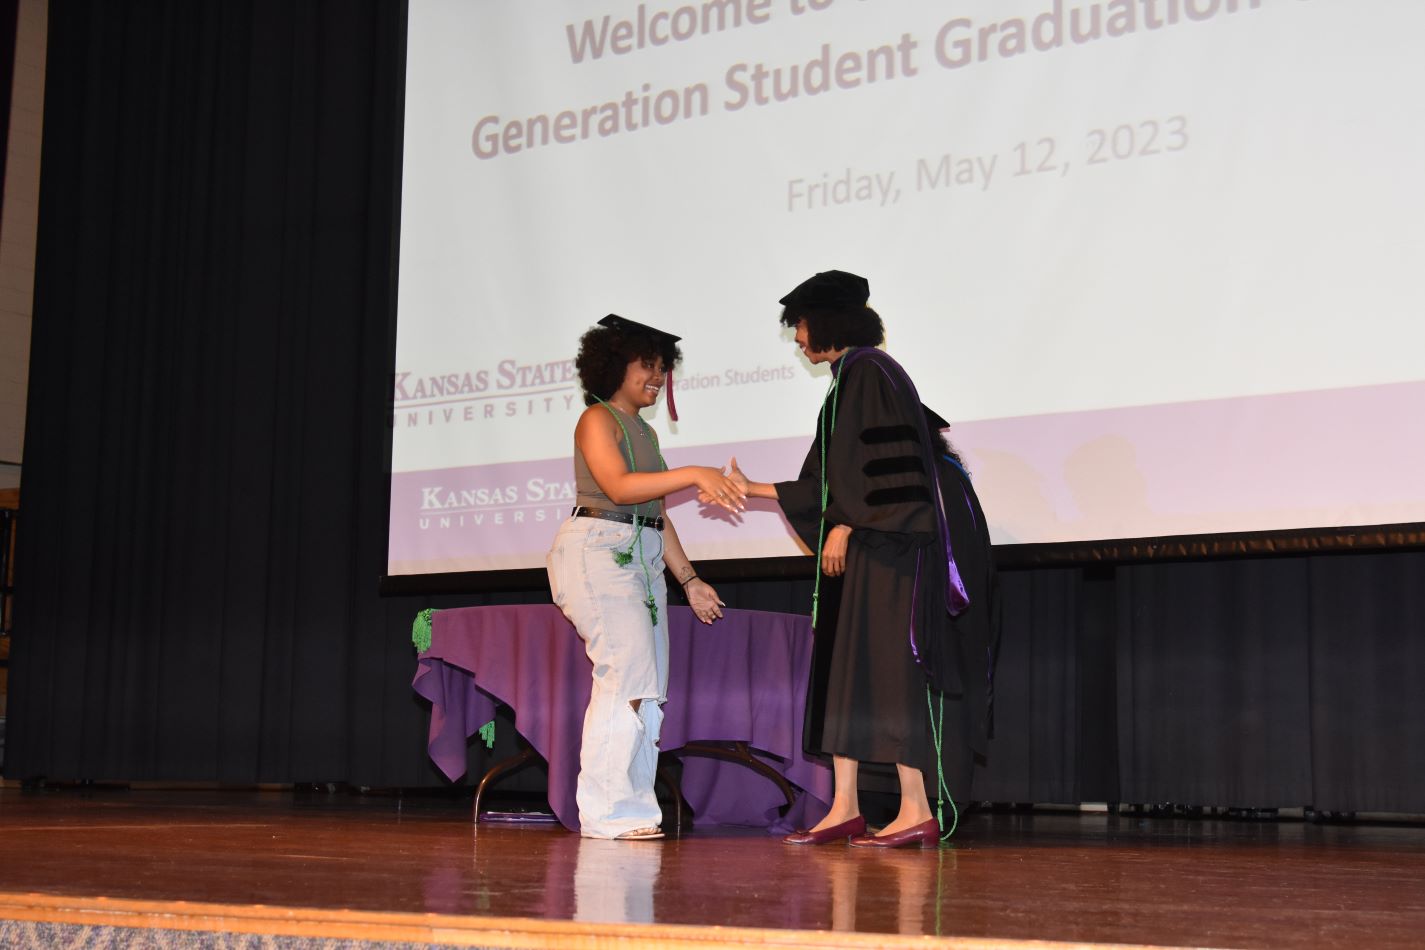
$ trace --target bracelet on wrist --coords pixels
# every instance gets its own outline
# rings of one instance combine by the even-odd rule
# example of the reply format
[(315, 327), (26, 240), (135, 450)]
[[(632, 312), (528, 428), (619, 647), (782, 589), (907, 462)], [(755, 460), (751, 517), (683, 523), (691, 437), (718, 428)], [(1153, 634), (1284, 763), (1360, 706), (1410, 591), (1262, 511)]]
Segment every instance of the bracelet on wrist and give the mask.
[(698, 575), (694, 574), (685, 579), (680, 581), (680, 585), (684, 587), (693, 580), (698, 579)]

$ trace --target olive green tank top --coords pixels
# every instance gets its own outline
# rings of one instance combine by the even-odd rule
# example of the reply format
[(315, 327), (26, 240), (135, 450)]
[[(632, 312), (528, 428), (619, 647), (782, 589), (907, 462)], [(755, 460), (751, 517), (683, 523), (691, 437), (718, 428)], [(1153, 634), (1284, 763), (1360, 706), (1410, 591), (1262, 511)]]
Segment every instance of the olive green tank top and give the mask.
[[(615, 505), (599, 487), (592, 475), (585, 459), (576, 442), (574, 454), (575, 481), (577, 496), (575, 505), (654, 517), (660, 510), (656, 500), (636, 505)], [(651, 429), (640, 419), (633, 418), (620, 410), (614, 409), (623, 425), (623, 429), (618, 431), (620, 454), (627, 462), (627, 451), (622, 444), (625, 430), (633, 446), (633, 453), (637, 472), (658, 472), (664, 470)]]

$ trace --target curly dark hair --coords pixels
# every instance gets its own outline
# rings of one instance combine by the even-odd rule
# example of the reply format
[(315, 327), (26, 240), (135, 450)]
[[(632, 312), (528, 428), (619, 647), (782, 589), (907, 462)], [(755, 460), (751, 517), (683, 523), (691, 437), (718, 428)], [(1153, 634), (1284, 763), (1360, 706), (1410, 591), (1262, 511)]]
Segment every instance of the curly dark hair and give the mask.
[(809, 348), (815, 351), (835, 350), (855, 346), (879, 346), (885, 341), (884, 326), (879, 314), (868, 306), (851, 309), (787, 306), (782, 312), (780, 319), (782, 325), (795, 329), (802, 318), (807, 322)]
[(665, 335), (596, 326), (587, 331), (580, 339), (579, 351), (575, 361), (586, 405), (595, 405), (600, 399), (608, 400), (623, 383), (629, 363), (638, 360), (653, 360), (661, 357), (666, 371), (671, 372), (681, 360), (681, 352), (678, 346)]

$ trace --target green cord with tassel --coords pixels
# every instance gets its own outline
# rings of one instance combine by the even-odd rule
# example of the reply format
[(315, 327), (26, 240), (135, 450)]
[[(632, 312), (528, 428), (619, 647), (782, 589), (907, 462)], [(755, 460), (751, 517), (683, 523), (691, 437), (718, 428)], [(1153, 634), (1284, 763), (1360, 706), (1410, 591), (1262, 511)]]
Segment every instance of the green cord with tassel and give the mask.
[[(642, 528), (653, 518), (645, 518), (642, 512), (642, 503), (634, 504), (633, 537), (627, 549), (613, 551), (613, 558), (618, 566), (626, 566), (632, 562), (636, 554), (643, 572), (646, 597), (643, 602), (650, 615), (652, 624), (656, 627), (659, 615), (657, 602), (653, 589), (653, 581), (642, 549)], [(618, 411), (609, 403), (595, 397), (610, 413), (619, 426), (624, 437), (623, 442), (630, 473), (638, 470), (629, 433)], [(653, 446), (662, 470), (668, 470), (655, 434), (641, 416), (634, 414), (645, 435)]]
[[(826, 529), (825, 514), (829, 501), (829, 485), (826, 468), (827, 442), (829, 435), (834, 433), (839, 395), (839, 373), (833, 373), (827, 395), (824, 399), (822, 412), (819, 417), (820, 436), (819, 440), (821, 489), (820, 495), (821, 505), (821, 516), (816, 556), (815, 576), (811, 615), (812, 626), (815, 630), (819, 611), (820, 582), (822, 574), (821, 559)], [(827, 399), (831, 399), (831, 432), (827, 433), (825, 404)]]
[(412, 641), (419, 654), (430, 650), (432, 634), (432, 619), (436, 610), (432, 608), (427, 608), (417, 613), (412, 626)]
[(944, 830), (944, 803), (948, 800), (952, 813), (952, 823), (950, 828), (941, 835), (940, 841), (949, 840), (958, 826), (958, 810), (949, 791), (944, 775), (943, 762), (943, 729), (944, 693), (939, 694), (939, 712), (937, 721), (936, 711), (931, 699), (932, 689), (927, 685), (927, 707), (934, 746), (936, 754), (937, 782), (937, 805), (936, 816), (939, 827)]

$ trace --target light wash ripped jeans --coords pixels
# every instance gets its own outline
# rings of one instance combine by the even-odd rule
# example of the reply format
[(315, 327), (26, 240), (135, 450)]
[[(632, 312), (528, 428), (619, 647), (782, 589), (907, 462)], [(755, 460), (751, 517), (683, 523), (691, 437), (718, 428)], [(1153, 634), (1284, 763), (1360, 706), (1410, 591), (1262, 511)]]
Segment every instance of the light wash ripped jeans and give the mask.
[[(584, 720), (576, 797), (583, 836), (609, 839), (629, 831), (660, 825), (662, 815), (654, 793), (659, 741), (668, 677), (667, 597), (661, 531), (642, 527), (642, 552), (660, 617), (654, 626), (646, 605), (645, 573), (635, 548), (633, 561), (620, 567), (614, 560), (614, 550), (628, 550), (634, 526), (592, 518), (570, 518), (561, 526), (546, 561), (554, 601), (576, 628), (593, 666), (592, 692)], [(638, 712), (630, 705), (640, 700)]]

